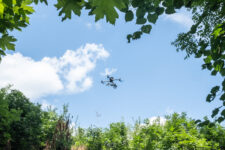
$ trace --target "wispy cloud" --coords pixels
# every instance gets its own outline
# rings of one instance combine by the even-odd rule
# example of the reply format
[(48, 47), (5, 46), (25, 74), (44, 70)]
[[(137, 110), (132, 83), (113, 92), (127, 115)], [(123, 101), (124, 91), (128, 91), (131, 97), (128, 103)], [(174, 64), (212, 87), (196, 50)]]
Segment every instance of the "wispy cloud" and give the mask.
[(166, 121), (167, 121), (165, 117), (163, 117), (157, 116), (159, 117), (154, 116), (150, 118), (148, 118), (148, 120), (149, 124), (141, 123), (140, 126), (144, 127), (148, 125), (158, 124), (159, 125), (165, 125)]
[(180, 12), (182, 13), (177, 13), (169, 15), (164, 15), (164, 17), (166, 20), (170, 20), (183, 26), (186, 28), (190, 28), (193, 24), (193, 22), (190, 15), (188, 13), (184, 13)]
[(167, 106), (166, 113), (168, 115), (170, 115), (174, 113), (174, 110), (172, 108), (168, 107)]
[(41, 107), (43, 110), (47, 110), (49, 108), (54, 109), (55, 107), (55, 106), (51, 104), (47, 101), (46, 100), (42, 100), (40, 104), (41, 104)]
[(92, 28), (92, 24), (91, 23), (87, 23), (85, 24), (88, 29), (91, 29)]
[(166, 121), (166, 118), (162, 117), (158, 117), (154, 116), (154, 117), (149, 118), (149, 122), (152, 126), (152, 124), (156, 124), (165, 125)]
[(44, 57), (41, 61), (36, 61), (29, 57), (26, 57), (19, 53), (9, 54), (3, 58), (0, 67), (0, 87), (6, 86), (9, 84), (13, 84), (13, 88), (21, 90), (24, 94), (30, 98), (39, 98), (51, 94), (59, 94), (60, 92), (67, 93), (77, 93), (82, 92), (88, 90), (92, 86), (93, 80), (89, 73), (95, 69), (97, 61), (109, 57), (109, 53), (104, 49), (103, 45), (91, 44), (86, 44), (86, 45), (76, 50), (67, 50), (64, 55), (58, 58), (56, 57)]
[(105, 68), (105, 71), (99, 74), (103, 76), (110, 75), (112, 75), (114, 73), (118, 71), (116, 70), (118, 69), (114, 68), (109, 69), (111, 68)]
[(97, 22), (96, 24), (95, 22), (95, 26), (96, 30), (100, 30), (102, 27), (102, 25), (101, 24)]
[(91, 23), (89, 22), (84, 25), (89, 29), (92, 29), (93, 28), (97, 30), (100, 30), (102, 27), (101, 23), (97, 22), (98, 23)]

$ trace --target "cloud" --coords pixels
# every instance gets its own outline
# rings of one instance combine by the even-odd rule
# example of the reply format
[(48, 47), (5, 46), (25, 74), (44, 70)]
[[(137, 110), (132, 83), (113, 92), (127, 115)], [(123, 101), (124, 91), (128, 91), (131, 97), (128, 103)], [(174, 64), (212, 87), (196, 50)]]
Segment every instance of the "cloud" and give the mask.
[(85, 24), (88, 29), (92, 29), (94, 27), (96, 30), (100, 30), (102, 27), (101, 23), (97, 22), (98, 23), (93, 23), (93, 24), (89, 22)]
[(111, 75), (116, 72), (118, 71), (116, 70), (118, 69), (114, 68), (109, 69), (111, 68), (105, 68), (105, 71), (99, 74), (103, 75), (101, 76)]
[(158, 117), (154, 116), (150, 118), (148, 118), (148, 123), (147, 124), (145, 123), (141, 123), (140, 125), (141, 127), (145, 127), (149, 125), (157, 124), (162, 126), (165, 125), (166, 121), (166, 118), (164, 117)]
[(55, 107), (56, 106), (52, 105), (45, 100), (42, 100), (41, 103), (41, 107), (43, 110), (47, 110), (49, 108), (54, 109)]
[(193, 24), (193, 22), (190, 15), (186, 13), (176, 13), (174, 14), (168, 15), (164, 15), (164, 17), (166, 20), (170, 20), (183, 26), (186, 28), (190, 28)]
[(174, 113), (174, 110), (172, 108), (168, 107), (167, 106), (166, 113), (168, 115), (170, 115)]
[(162, 117), (154, 117), (156, 116), (149, 118), (149, 122), (152, 126), (152, 124), (156, 124), (165, 125), (166, 121), (166, 118)]
[(100, 23), (95, 23), (95, 26), (96, 30), (100, 30), (102, 27)]
[(87, 90), (92, 86), (93, 80), (89, 73), (95, 69), (97, 61), (109, 57), (109, 53), (104, 49), (103, 45), (91, 44), (86, 44), (85, 46), (80, 48), (76, 50), (67, 50), (60, 58), (54, 57), (44, 57), (41, 61), (36, 61), (29, 57), (26, 57), (19, 53), (9, 54), (3, 58), (0, 67), (0, 87), (4, 87), (9, 84), (13, 84), (13, 88), (19, 89), (21, 91), (28, 97), (33, 99), (42, 97), (47, 95), (54, 94), (59, 94), (60, 92), (67, 93), (78, 93)]
[(91, 29), (92, 28), (92, 24), (91, 23), (87, 23), (85, 24), (88, 29)]

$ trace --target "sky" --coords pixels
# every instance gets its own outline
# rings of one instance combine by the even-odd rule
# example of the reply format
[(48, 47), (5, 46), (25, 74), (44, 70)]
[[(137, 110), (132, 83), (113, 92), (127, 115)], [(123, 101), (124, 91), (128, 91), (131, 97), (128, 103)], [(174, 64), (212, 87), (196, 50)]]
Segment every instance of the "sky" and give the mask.
[[(4, 57), (0, 65), (0, 88), (12, 83), (14, 88), (20, 90), (33, 102), (42, 104), (43, 109), (51, 105), (60, 112), (63, 104), (68, 104), (70, 114), (74, 116), (73, 121), (78, 118), (77, 124), (83, 127), (88, 127), (92, 125), (100, 127), (104, 127), (113, 122), (124, 121), (128, 123), (133, 123), (138, 117), (142, 119), (168, 115), (174, 112), (186, 112), (189, 117), (197, 119), (201, 119), (207, 115), (209, 116), (218, 103), (206, 103), (205, 99), (211, 88), (221, 83), (221, 76), (212, 77), (209, 71), (203, 70), (201, 68), (202, 61), (191, 57), (184, 61), (185, 52), (177, 52), (175, 47), (171, 45), (179, 33), (187, 31), (193, 23), (189, 13), (183, 10), (173, 15), (162, 15), (154, 26), (150, 35), (143, 35), (141, 39), (127, 44), (126, 35), (141, 28), (133, 22), (126, 23), (122, 13), (114, 26), (103, 20), (95, 22), (93, 16), (88, 16), (86, 11), (82, 11), (81, 17), (73, 16), (71, 20), (67, 20), (62, 22), (52, 1), (47, 7), (43, 4), (34, 7), (36, 12), (30, 16), (30, 25), (21, 32), (17, 31), (11, 33), (18, 39), (15, 52), (8, 52), (8, 55)], [(105, 79), (106, 73), (123, 80), (116, 89), (102, 85), (100, 81)]]

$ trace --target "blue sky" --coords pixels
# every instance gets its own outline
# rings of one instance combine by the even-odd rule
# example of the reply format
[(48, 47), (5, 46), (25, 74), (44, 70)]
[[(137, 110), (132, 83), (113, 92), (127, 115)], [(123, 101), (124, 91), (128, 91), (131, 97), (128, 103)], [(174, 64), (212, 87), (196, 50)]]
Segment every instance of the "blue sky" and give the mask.
[[(61, 109), (63, 104), (69, 104), (69, 111), (74, 117), (78, 116), (78, 123), (83, 127), (87, 127), (91, 125), (102, 126), (107, 126), (110, 122), (123, 121), (130, 123), (139, 117), (143, 118), (149, 118), (155, 116), (163, 116), (172, 112), (187, 112), (188, 116), (195, 118), (201, 118), (206, 115), (210, 115), (212, 110), (217, 104), (216, 102), (211, 104), (205, 102), (205, 98), (212, 87), (220, 83), (221, 77), (210, 77), (210, 72), (201, 70), (202, 61), (192, 58), (184, 60), (185, 54), (184, 52), (177, 53), (175, 48), (170, 44), (176, 37), (178, 33), (187, 31), (191, 24), (190, 17), (187, 12), (183, 11), (172, 16), (162, 16), (154, 26), (150, 35), (145, 35), (139, 40), (127, 44), (126, 35), (135, 31), (140, 28), (133, 22), (126, 24), (122, 13), (114, 26), (102, 20), (96, 23), (94, 21), (94, 17), (89, 17), (86, 11), (83, 11), (81, 17), (73, 16), (72, 20), (67, 20), (61, 23), (61, 18), (50, 2), (49, 6), (42, 5), (35, 6), (36, 13), (30, 16), (30, 25), (20, 33), (16, 31), (12, 33), (18, 40), (16, 44), (16, 52), (10, 52), (7, 56), (3, 58), (0, 68), (3, 72), (0, 76), (1, 87), (11, 83), (18, 89), (25, 93), (34, 102), (42, 103), (44, 106), (51, 105), (57, 108)], [(123, 81), (116, 90), (103, 85), (99, 82), (106, 77), (101, 75), (105, 72), (105, 68), (109, 70), (114, 69), (113, 76), (122, 78)]]

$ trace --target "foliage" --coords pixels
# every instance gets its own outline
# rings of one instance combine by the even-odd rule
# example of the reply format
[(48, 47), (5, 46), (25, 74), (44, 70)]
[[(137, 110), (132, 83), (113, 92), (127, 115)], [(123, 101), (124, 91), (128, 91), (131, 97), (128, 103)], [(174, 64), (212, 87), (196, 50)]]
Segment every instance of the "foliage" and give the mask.
[[(203, 137), (211, 144), (212, 148), (216, 146), (219, 148), (217, 149), (224, 149), (225, 147), (225, 133), (224, 126), (223, 128), (220, 124), (213, 122), (208, 123), (210, 124), (205, 125), (200, 128), (200, 132), (202, 136)], [(207, 120), (207, 118), (204, 119)]]
[[(22, 28), (26, 27), (29, 23), (29, 19), (28, 15), (32, 14), (34, 11), (32, 6), (29, 6), (32, 4), (33, 0), (0, 0), (0, 36), (1, 34), (0, 43), (0, 61), (2, 55), (5, 55), (5, 51), (6, 49), (11, 50), (15, 50), (15, 46), (13, 42), (17, 41), (16, 40), (14, 37), (9, 35), (9, 32), (14, 30), (15, 29), (21, 31)], [(36, 3), (39, 1), (35, 0)], [(42, 1), (44, 0), (40, 0)]]
[(72, 141), (73, 141), (72, 136), (72, 131), (69, 125), (70, 125), (71, 120), (70, 119), (70, 115), (68, 113), (68, 106), (64, 105), (63, 107), (63, 111), (62, 115), (60, 115), (58, 119), (55, 127), (54, 130), (52, 138), (49, 144), (50, 145), (47, 145), (49, 149), (56, 150), (69, 150), (71, 149)]
[(0, 147), (3, 147), (9, 144), (8, 142), (12, 139), (12, 138), (9, 132), (10, 132), (10, 127), (11, 123), (15, 121), (19, 121), (20, 118), (19, 117), (21, 113), (21, 110), (9, 109), (9, 104), (6, 98), (7, 90), (9, 88), (5, 88), (0, 90), (0, 140)]
[(41, 112), (40, 105), (36, 105), (30, 102), (29, 101), (21, 92), (15, 90), (11, 90), (10, 93), (9, 93), (5, 95), (5, 99), (8, 103), (8, 109), (10, 110), (15, 109), (13, 110), (21, 111), (18, 121), (14, 121), (10, 124), (10, 128), (9, 133), (12, 139), (10, 142), (11, 146), (11, 149), (35, 149), (39, 148), (39, 140), (41, 132), (40, 127), (41, 129)]
[(118, 150), (128, 150), (129, 147), (128, 142), (128, 130), (124, 122), (120, 122), (122, 123), (112, 123), (110, 124), (110, 128), (105, 130), (104, 135), (105, 135), (104, 140), (105, 149)]
[(110, 124), (110, 127), (105, 129), (99, 128), (93, 128), (83, 129), (79, 127), (74, 138), (76, 144), (76, 148), (80, 147), (93, 150), (97, 149), (100, 150), (118, 150), (122, 149), (131, 150), (166, 150), (181, 149), (185, 150), (196, 149), (203, 149), (207, 150), (216, 149), (224, 149), (224, 135), (225, 129), (218, 124), (216, 126), (210, 127), (206, 126), (202, 127), (198, 127), (194, 120), (187, 118), (186, 113), (179, 114), (175, 113), (171, 115), (166, 117), (166, 122), (161, 124), (160, 119), (151, 122), (147, 119), (142, 123), (137, 121), (132, 129), (127, 126), (122, 122)]
[(50, 108), (49, 107), (47, 111), (43, 111), (42, 113), (41, 120), (42, 124), (41, 129), (41, 147), (43, 147), (47, 146), (51, 143), (52, 139), (55, 129), (58, 119), (58, 116), (55, 109)]
[(160, 121), (159, 119), (155, 120), (155, 122), (154, 123), (150, 123), (150, 122), (147, 118), (142, 125), (140, 122), (136, 122), (132, 136), (131, 147), (131, 149), (145, 150), (150, 149), (158, 149), (162, 147), (162, 142), (163, 130), (163, 126), (160, 125)]
[(72, 129), (70, 126), (70, 117), (67, 113), (67, 106), (64, 106), (63, 114), (59, 115), (53, 110), (51, 108), (46, 111), (41, 109), (41, 105), (32, 103), (19, 91), (15, 90), (11, 90), (9, 86), (6, 88), (0, 89), (0, 149), (21, 149), (25, 150), (42, 149), (60, 149), (65, 150), (70, 149), (72, 143), (72, 139), (71, 135), (72, 133)]
[[(210, 149), (210, 145), (206, 140), (206, 139), (200, 137), (200, 134), (197, 128), (197, 124), (193, 121), (195, 120), (187, 119), (186, 114), (182, 114), (180, 115), (175, 113), (171, 116), (168, 116), (167, 119), (168, 120), (165, 125), (166, 130), (163, 141), (164, 149), (170, 149), (168, 148), (179, 149)], [(218, 148), (214, 146), (213, 149)]]

